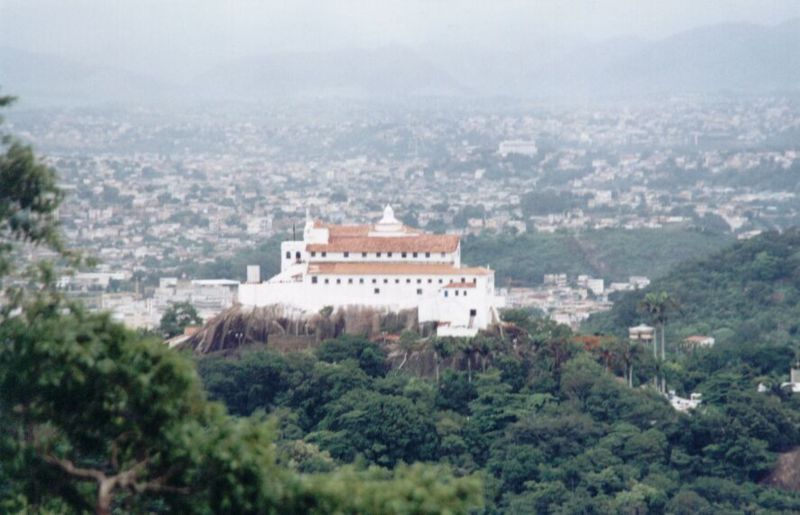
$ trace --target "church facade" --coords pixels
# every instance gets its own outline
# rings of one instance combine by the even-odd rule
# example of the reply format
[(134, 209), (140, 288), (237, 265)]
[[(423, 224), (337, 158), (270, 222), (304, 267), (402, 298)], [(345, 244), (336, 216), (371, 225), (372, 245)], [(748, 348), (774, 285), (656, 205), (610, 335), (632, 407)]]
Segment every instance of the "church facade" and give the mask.
[(374, 224), (346, 226), (325, 224), (307, 217), (302, 240), (281, 243), (281, 272), (266, 281), (260, 281), (260, 273), (248, 273), (248, 281), (239, 285), (238, 300), (242, 305), (253, 306), (281, 305), (306, 313), (315, 313), (328, 306), (335, 308), (354, 306), (391, 311), (417, 309), (420, 323), (435, 322), (438, 336), (474, 336), (479, 330), (499, 321), (498, 309), (505, 307), (504, 298), (495, 292), (494, 271), (489, 268), (462, 266), (460, 239), (457, 235), (435, 235), (405, 226), (396, 219), (390, 206), (386, 206), (381, 220)]

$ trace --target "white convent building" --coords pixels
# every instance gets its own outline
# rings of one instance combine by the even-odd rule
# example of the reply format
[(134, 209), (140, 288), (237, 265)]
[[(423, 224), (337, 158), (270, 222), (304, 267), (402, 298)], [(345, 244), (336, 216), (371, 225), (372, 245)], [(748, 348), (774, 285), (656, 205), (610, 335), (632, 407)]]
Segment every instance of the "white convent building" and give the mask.
[(495, 292), (494, 271), (489, 268), (462, 266), (459, 236), (428, 234), (404, 225), (396, 219), (391, 206), (386, 206), (381, 220), (373, 225), (329, 225), (311, 219), (307, 214), (302, 241), (284, 241), (281, 245), (281, 273), (261, 283), (259, 270), (249, 267), (248, 281), (239, 285), (238, 300), (244, 306), (284, 305), (311, 314), (329, 306), (334, 308), (356, 306), (395, 311), (417, 308), (420, 323), (435, 322), (438, 336), (474, 336), (479, 330), (499, 321), (498, 309), (503, 307), (505, 299)]

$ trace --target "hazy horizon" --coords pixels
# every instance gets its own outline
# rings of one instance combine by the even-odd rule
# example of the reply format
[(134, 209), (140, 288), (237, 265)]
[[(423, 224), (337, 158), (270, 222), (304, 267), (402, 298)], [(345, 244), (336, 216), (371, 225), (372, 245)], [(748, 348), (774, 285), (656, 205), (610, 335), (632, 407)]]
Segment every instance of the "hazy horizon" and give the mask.
[(107, 2), (82, 0), (66, 3), (55, 0), (0, 0), (0, 46), (57, 56), (83, 64), (127, 70), (171, 81), (197, 74), (229, 60), (276, 53), (348, 49), (370, 49), (398, 45), (441, 59), (464, 58), (463, 53), (524, 52), (535, 60), (581, 45), (619, 38), (661, 39), (696, 27), (735, 22), (775, 25), (800, 16), (800, 3), (789, 0), (739, 0), (725, 3), (724, 9), (715, 4), (687, 1), (661, 2), (626, 0), (597, 1), (541, 2), (500, 1), (495, 3), (442, 1), (371, 2), (352, 0), (333, 2), (298, 1), (290, 4), (270, 1), (237, 0), (225, 2), (179, 0), (174, 2)]

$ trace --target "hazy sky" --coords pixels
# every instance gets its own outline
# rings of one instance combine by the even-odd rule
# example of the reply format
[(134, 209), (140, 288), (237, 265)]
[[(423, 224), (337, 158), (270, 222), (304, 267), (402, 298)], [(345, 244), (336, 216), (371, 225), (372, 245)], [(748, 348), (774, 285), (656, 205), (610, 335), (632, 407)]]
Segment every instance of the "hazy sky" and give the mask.
[(352, 47), (372, 47), (389, 44), (400, 44), (421, 49), (437, 46), (463, 46), (495, 48), (533, 46), (538, 41), (555, 41), (567, 44), (630, 35), (657, 39), (696, 26), (737, 20), (771, 25), (800, 15), (800, 0), (491, 0), (469, 1), (445, 0), (343, 0), (335, 1), (315, 0), (0, 0), (0, 45), (67, 56), (92, 64), (110, 65), (158, 74), (177, 74), (193, 72), (228, 58), (278, 51)]

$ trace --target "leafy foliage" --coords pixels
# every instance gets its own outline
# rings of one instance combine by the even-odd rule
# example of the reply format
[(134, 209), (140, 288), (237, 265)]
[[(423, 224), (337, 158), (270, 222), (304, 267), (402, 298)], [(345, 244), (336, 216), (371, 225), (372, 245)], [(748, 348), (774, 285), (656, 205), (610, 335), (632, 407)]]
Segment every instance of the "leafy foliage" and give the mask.
[(766, 233), (752, 239), (739, 242), (706, 258), (692, 260), (677, 267), (665, 277), (654, 282), (646, 289), (624, 295), (617, 301), (611, 312), (594, 317), (587, 327), (590, 331), (617, 332), (637, 323), (640, 318), (635, 308), (649, 293), (665, 291), (680, 303), (681, 308), (672, 315), (670, 322), (671, 330), (667, 337), (674, 347), (686, 336), (700, 334), (715, 336), (718, 343), (783, 345), (794, 342), (800, 330), (800, 236), (800, 230), (792, 229), (781, 233)]
[[(31, 147), (22, 143), (10, 134), (0, 132), (0, 148), (3, 152), (0, 156), (0, 278), (14, 270), (14, 263), (10, 256), (15, 244), (21, 242), (45, 245), (59, 252), (66, 252), (58, 230), (57, 219), (57, 209), (64, 196), (58, 187), (55, 171), (37, 160)], [(0, 96), (0, 108), (13, 104), (14, 98), (9, 96)]]
[[(438, 378), (420, 379), (399, 371), (368, 374), (373, 364), (357, 360), (369, 342), (355, 338), (326, 342), (314, 356), (282, 355), (268, 351), (252, 351), (234, 360), (213, 355), (198, 360), (199, 371), (212, 395), (230, 405), (241, 406), (241, 397), (230, 383), (240, 379), (243, 390), (249, 383), (264, 392), (263, 402), (249, 397), (249, 412), (263, 409), (281, 416), (279, 443), (302, 440), (341, 463), (389, 464), (420, 461), (447, 464), (460, 474), (481, 473), (485, 479), (485, 513), (577, 512), (598, 513), (640, 512), (671, 513), (695, 508), (717, 513), (746, 509), (793, 510), (800, 508), (800, 496), (763, 487), (757, 484), (774, 465), (776, 454), (800, 445), (800, 418), (796, 413), (800, 402), (779, 392), (768, 394), (754, 392), (759, 373), (730, 367), (749, 354), (745, 353), (721, 360), (705, 352), (670, 361), (679, 388), (681, 378), (704, 393), (707, 399), (700, 409), (685, 416), (675, 411), (649, 384), (653, 374), (652, 353), (632, 354), (634, 389), (615, 374), (625, 374), (625, 346), (608, 344), (592, 347), (578, 346), (568, 328), (523, 312), (506, 313), (523, 332), (503, 337), (484, 335), (469, 342), (438, 340), (416, 343), (416, 351), (466, 356), (481, 346), (491, 350), (492, 359), (485, 371), (445, 369)], [(773, 366), (765, 358), (762, 367)], [(326, 380), (319, 384), (321, 370)]]
[(202, 324), (203, 321), (192, 304), (188, 302), (178, 302), (170, 305), (164, 313), (160, 321), (159, 330), (166, 339), (183, 333), (185, 328), (189, 326)]
[(465, 262), (490, 265), (497, 272), (497, 284), (504, 284), (508, 280), (528, 285), (540, 284), (545, 273), (566, 273), (572, 276), (587, 274), (615, 281), (626, 280), (632, 275), (644, 275), (652, 278), (664, 275), (675, 265), (688, 259), (709, 254), (722, 248), (734, 240), (730, 235), (686, 229), (646, 229), (634, 230), (609, 229), (588, 231), (581, 233), (528, 233), (514, 236), (507, 234), (497, 235), (483, 234), (462, 239), (462, 256)]

